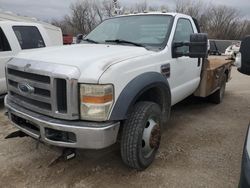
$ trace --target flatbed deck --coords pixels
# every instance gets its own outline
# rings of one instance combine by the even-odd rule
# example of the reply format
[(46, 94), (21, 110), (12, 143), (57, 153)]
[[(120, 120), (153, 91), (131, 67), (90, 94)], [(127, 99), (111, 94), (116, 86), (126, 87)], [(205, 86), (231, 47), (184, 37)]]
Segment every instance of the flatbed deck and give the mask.
[(209, 56), (208, 58), (209, 62), (206, 68), (206, 69), (211, 70), (213, 70), (222, 66), (223, 66), (228, 63), (232, 64), (233, 62), (233, 61), (228, 59), (228, 56)]

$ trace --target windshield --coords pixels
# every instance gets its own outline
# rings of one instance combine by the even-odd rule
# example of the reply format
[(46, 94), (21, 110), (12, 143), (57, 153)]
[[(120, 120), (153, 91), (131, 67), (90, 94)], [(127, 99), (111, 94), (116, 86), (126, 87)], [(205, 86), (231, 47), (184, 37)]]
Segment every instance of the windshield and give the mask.
[[(85, 38), (85, 40), (94, 42), (99, 43), (115, 42), (120, 44), (125, 41), (130, 42), (144, 46), (153, 47), (162, 47), (162, 46), (168, 37), (169, 30), (170, 30), (173, 17), (165, 15), (164, 16), (160, 15), (139, 15), (137, 16), (127, 16), (114, 18), (106, 20), (98, 26), (89, 34)], [(122, 45), (132, 45), (129, 43), (125, 43)]]

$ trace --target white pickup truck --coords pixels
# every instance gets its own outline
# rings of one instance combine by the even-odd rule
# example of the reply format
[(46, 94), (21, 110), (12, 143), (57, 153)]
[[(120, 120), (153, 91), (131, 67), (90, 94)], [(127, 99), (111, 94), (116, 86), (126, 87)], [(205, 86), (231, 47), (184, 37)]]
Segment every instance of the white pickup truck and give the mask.
[(1, 21), (0, 22), (0, 98), (4, 96), (7, 92), (5, 76), (5, 64), (19, 52), (23, 50), (27, 51), (27, 50), (31, 49), (40, 48), (48, 46), (63, 45), (62, 37), (62, 33), (60, 28), (53, 26), (49, 24), (44, 24), (28, 22)]
[(197, 23), (191, 16), (175, 13), (145, 13), (114, 17), (104, 21), (83, 39), (83, 44), (71, 46), (55, 47), (29, 52), (23, 52), (8, 62), (6, 69), (7, 74), (8, 94), (5, 99), (5, 103), (10, 121), (22, 132), (45, 143), (57, 146), (69, 148), (98, 149), (105, 148), (120, 140), (121, 155), (125, 164), (141, 171), (151, 164), (160, 145), (162, 127), (166, 125), (172, 106), (194, 93), (198, 96), (206, 97), (210, 95), (210, 99), (217, 103), (221, 103), (225, 89), (226, 82), (230, 77), (230, 63), (223, 59), (207, 59), (207, 35), (199, 33)]

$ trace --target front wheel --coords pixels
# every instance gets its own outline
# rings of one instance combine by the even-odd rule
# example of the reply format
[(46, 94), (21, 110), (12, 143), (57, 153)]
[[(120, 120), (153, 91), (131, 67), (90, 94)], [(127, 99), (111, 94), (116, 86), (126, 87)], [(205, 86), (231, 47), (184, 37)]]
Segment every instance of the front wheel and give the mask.
[(156, 104), (151, 102), (140, 102), (135, 105), (134, 110), (130, 114), (124, 125), (122, 134), (121, 143), (121, 155), (124, 163), (128, 166), (135, 169), (139, 170), (143, 170), (149, 166), (153, 162), (156, 153), (159, 147), (161, 138), (161, 111), (160, 106)]

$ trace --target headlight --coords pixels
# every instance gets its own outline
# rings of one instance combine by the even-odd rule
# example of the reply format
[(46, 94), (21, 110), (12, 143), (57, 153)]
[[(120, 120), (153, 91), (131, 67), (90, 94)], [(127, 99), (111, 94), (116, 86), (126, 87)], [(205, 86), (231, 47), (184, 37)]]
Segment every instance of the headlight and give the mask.
[(85, 84), (81, 84), (80, 87), (80, 107), (81, 119), (84, 120), (99, 121), (103, 121), (107, 120), (109, 114), (113, 103), (114, 96), (114, 92), (113, 85), (97, 85)]

